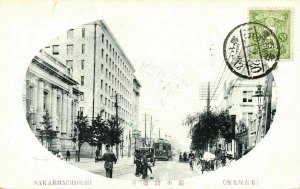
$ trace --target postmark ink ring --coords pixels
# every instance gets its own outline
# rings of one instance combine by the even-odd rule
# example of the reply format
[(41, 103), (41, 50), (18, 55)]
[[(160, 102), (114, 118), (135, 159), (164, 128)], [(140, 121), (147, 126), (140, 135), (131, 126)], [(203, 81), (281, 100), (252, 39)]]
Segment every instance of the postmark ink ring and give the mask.
[(236, 75), (242, 78), (249, 79), (257, 79), (265, 76), (277, 67), (280, 55), (280, 45), (278, 40), (276, 36), (272, 30), (262, 24), (254, 22), (248, 22), (243, 24), (236, 26), (227, 36), (224, 42), (223, 47), (223, 53), (226, 64), (231, 71)]

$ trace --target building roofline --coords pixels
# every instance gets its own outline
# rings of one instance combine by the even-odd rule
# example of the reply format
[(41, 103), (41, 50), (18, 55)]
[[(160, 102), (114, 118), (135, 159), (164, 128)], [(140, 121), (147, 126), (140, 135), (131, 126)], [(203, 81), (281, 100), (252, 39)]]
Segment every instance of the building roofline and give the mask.
[[(95, 24), (95, 23), (102, 26), (109, 34), (110, 36), (114, 41), (120, 50), (121, 54), (124, 56), (131, 68), (132, 68), (133, 72), (135, 72), (135, 69), (130, 60), (125, 53), (121, 46), (118, 42), (117, 40), (111, 31), (108, 26), (104, 21), (105, 20), (99, 20), (95, 21), (91, 23), (88, 24)], [(87, 23), (86, 25), (88, 25)]]
[(37, 56), (35, 56), (32, 60), (31, 64), (32, 63), (37, 65), (41, 68), (45, 70), (49, 73), (56, 76), (61, 80), (69, 84), (74, 85), (78, 85), (78, 82), (74, 80), (70, 77), (63, 73), (57, 69), (41, 58)]

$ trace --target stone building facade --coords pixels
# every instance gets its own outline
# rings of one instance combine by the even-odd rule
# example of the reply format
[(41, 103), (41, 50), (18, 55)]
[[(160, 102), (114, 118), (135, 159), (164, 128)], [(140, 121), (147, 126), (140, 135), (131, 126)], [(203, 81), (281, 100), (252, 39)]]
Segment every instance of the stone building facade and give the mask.
[[(24, 106), (26, 110), (26, 116), (29, 126), (36, 136), (43, 144), (44, 146), (51, 147), (49, 150), (56, 150), (58, 149), (64, 151), (68, 150), (75, 151), (75, 146), (72, 142), (72, 132), (74, 125), (73, 125), (76, 116), (79, 99), (82, 92), (79, 91), (77, 87), (78, 83), (70, 77), (67, 71), (67, 66), (49, 54), (41, 50), (33, 59), (27, 70), (24, 89), (23, 98)], [(56, 131), (57, 137), (53, 139), (51, 145), (44, 141), (44, 137), (41, 132), (46, 128), (42, 123), (46, 112), (49, 113), (52, 130)]]

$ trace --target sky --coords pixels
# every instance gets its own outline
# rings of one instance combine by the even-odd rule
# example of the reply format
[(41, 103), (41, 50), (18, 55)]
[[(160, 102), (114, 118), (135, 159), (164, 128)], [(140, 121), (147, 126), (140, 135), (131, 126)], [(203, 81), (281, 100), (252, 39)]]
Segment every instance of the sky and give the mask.
[[(119, 16), (109, 17), (104, 20), (133, 64), (136, 70), (135, 74), (142, 85), (140, 100), (140, 129), (144, 136), (144, 114), (147, 114), (148, 121), (151, 114), (154, 125), (154, 132), (158, 132), (159, 127), (161, 131), (161, 135), (169, 135), (176, 140), (183, 144), (184, 148), (189, 148), (190, 140), (188, 137), (188, 128), (182, 125), (182, 121), (187, 115), (204, 110), (206, 103), (205, 101), (200, 101), (199, 94), (200, 86), (209, 81), (213, 82), (216, 78), (219, 71), (225, 65), (222, 52), (223, 42), (226, 36), (234, 27), (227, 29), (221, 28), (217, 18), (221, 16), (221, 12), (208, 11), (200, 7), (187, 6), (186, 9), (182, 9), (175, 11), (172, 7), (166, 8), (158, 7), (141, 11), (135, 10), (133, 14), (124, 17), (120, 20)], [(149, 121), (147, 123), (147, 131), (149, 136)]]

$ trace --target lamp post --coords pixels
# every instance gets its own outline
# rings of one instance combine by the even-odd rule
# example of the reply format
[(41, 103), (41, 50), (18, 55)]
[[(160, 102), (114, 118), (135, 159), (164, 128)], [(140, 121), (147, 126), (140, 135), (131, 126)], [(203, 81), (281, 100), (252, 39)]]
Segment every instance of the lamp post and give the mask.
[(258, 135), (260, 131), (261, 126), (262, 110), (261, 111), (262, 102), (261, 97), (263, 96), (262, 85), (258, 84), (260, 85), (257, 85), (257, 90), (256, 90), (254, 95), (251, 96), (253, 97), (257, 97), (258, 99), (258, 105), (257, 103), (258, 109), (258, 127), (256, 133), (256, 137), (255, 141), (256, 145), (258, 141), (257, 141)]

